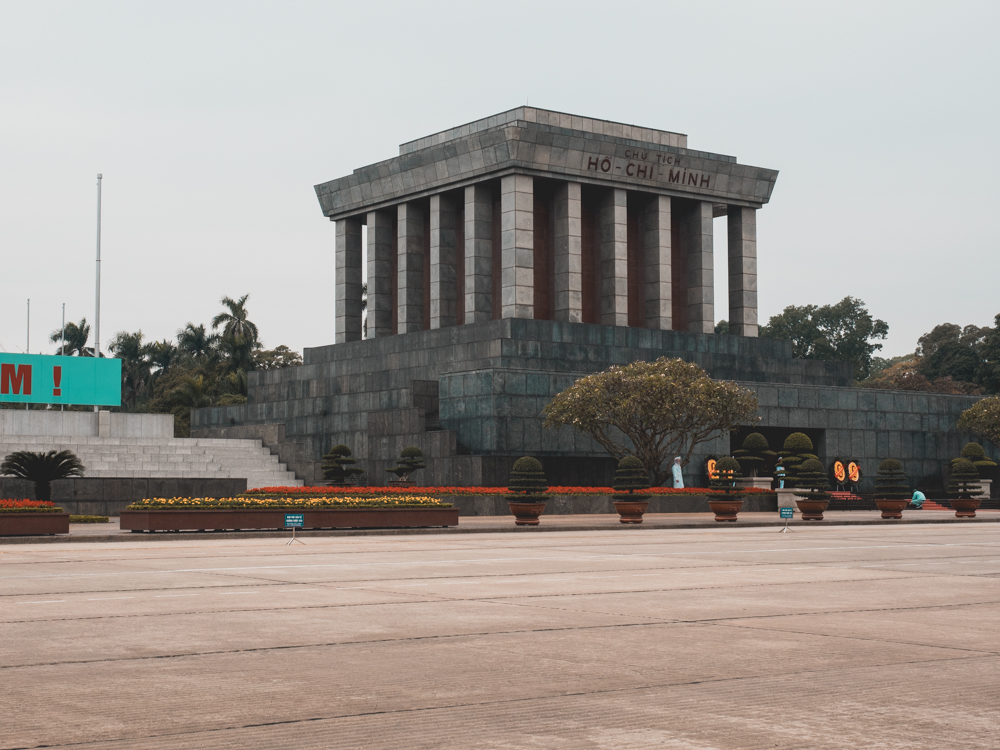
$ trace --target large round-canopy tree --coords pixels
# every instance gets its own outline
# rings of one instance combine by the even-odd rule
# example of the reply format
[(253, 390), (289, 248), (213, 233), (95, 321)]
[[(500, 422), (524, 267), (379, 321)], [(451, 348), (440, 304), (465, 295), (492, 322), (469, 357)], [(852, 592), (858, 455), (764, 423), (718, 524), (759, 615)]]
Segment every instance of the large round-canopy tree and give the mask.
[(547, 428), (570, 426), (594, 440), (617, 459), (634, 454), (653, 478), (654, 485), (662, 485), (670, 475), (670, 467), (664, 465), (665, 461), (679, 455), (684, 465), (688, 464), (696, 446), (739, 425), (748, 425), (759, 420), (756, 394), (731, 382), (711, 380), (698, 365), (679, 360), (663, 357), (653, 362), (637, 362), (581, 378), (556, 396), (544, 410)]

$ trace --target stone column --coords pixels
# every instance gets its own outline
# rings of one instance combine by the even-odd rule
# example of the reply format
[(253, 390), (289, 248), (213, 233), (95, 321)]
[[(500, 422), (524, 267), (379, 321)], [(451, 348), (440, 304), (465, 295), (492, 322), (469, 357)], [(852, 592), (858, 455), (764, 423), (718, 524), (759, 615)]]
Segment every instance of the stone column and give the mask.
[(459, 302), (465, 305), (465, 323), (485, 322), (492, 319), (492, 192), (483, 185), (473, 185), (465, 188), (465, 268), (459, 271), (465, 273), (465, 300)]
[(457, 212), (453, 199), (445, 195), (435, 195), (430, 198), (430, 329), (457, 325), (457, 312), (456, 255), (457, 241), (456, 230)]
[(672, 249), (671, 226), (671, 198), (666, 196), (653, 196), (645, 205), (642, 215), (641, 234), (645, 258), (645, 281), (646, 327), (655, 330), (672, 330)]
[(554, 199), (554, 290), (555, 294), (554, 317), (555, 321), (582, 322), (582, 215), (581, 184), (567, 181), (556, 188)]
[(502, 285), (501, 317), (533, 319), (534, 313), (533, 242), (533, 177), (515, 174), (501, 177), (502, 254)]
[(756, 209), (734, 206), (728, 206), (728, 267), (729, 289), (729, 333), (735, 335), (754, 337), (758, 336), (757, 293), (756, 214)]
[(681, 232), (686, 247), (688, 294), (687, 304), (688, 312), (688, 331), (713, 334), (715, 325), (714, 314), (713, 214), (713, 207), (711, 202), (697, 201), (686, 214)]
[(627, 194), (625, 190), (616, 188), (607, 191), (602, 198), (600, 209), (600, 249), (601, 271), (601, 323), (605, 325), (628, 326), (627, 242)]
[(362, 325), (361, 295), (362, 281), (362, 240), (361, 221), (355, 218), (336, 220), (335, 261), (335, 343), (342, 343), (361, 339)]
[(400, 334), (423, 330), (423, 236), (426, 229), (424, 225), (423, 213), (419, 206), (413, 203), (403, 203), (398, 206), (397, 230), (398, 242), (398, 262), (397, 266), (398, 280), (398, 330)]
[(392, 245), (392, 216), (389, 211), (370, 211), (367, 216), (367, 339), (392, 335), (392, 301), (390, 297), (392, 290), (392, 253), (397, 251)]

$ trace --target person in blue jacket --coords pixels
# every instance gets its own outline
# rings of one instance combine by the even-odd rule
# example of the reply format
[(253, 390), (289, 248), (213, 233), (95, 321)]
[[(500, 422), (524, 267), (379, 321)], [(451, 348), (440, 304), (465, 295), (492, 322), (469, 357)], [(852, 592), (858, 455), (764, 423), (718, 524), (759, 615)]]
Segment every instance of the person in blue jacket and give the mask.
[(922, 509), (923, 503), (925, 502), (926, 498), (924, 494), (918, 490), (914, 490), (910, 504), (910, 507), (916, 509)]

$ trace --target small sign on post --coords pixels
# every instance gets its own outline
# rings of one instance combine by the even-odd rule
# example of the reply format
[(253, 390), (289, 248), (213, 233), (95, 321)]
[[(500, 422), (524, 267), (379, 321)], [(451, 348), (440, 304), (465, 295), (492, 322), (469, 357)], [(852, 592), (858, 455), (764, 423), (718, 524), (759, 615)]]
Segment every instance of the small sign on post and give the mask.
[(296, 542), (303, 544), (305, 543), (295, 537), (295, 529), (304, 527), (304, 514), (300, 513), (286, 513), (284, 517), (285, 521), (285, 528), (292, 528), (292, 538), (285, 544), (288, 546)]
[(788, 519), (792, 519), (794, 516), (794, 510), (790, 507), (783, 507), (779, 509), (780, 518), (785, 519), (785, 525), (778, 533), (787, 533), (793, 531), (788, 528)]

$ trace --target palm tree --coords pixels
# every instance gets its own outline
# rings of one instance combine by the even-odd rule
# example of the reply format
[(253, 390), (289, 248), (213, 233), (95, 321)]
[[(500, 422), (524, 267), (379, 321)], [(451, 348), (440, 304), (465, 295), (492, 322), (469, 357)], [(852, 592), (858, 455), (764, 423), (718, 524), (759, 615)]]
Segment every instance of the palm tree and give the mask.
[(51, 499), (51, 481), (74, 476), (83, 476), (85, 467), (75, 454), (68, 450), (58, 451), (53, 450), (46, 453), (23, 451), (11, 453), (0, 464), (0, 474), (20, 477), (35, 482), (35, 495), (37, 500), (47, 501)]
[(212, 406), (213, 400), (210, 390), (210, 383), (207, 383), (203, 375), (193, 376), (184, 376), (169, 395), (171, 402), (177, 408), (191, 409)]
[(259, 348), (259, 344), (253, 343), (242, 337), (238, 336), (233, 337), (223, 336), (219, 345), (219, 351), (225, 358), (225, 372), (245, 371), (255, 370), (256, 362), (253, 355), (255, 350)]
[(209, 334), (203, 324), (196, 326), (189, 322), (184, 328), (178, 331), (177, 338), (179, 349), (196, 360), (212, 358), (215, 354), (219, 338), (218, 334)]
[(228, 312), (222, 312), (213, 318), (212, 325), (213, 331), (223, 325), (223, 336), (232, 338), (239, 337), (244, 339), (252, 346), (258, 343), (259, 334), (257, 326), (249, 320), (245, 304), (250, 294), (245, 294), (238, 300), (234, 300), (228, 296), (221, 299), (221, 304), (228, 308)]
[[(65, 329), (57, 329), (50, 334), (50, 341), (61, 344), (57, 355), (70, 356), (74, 355), (81, 356), (94, 356), (93, 348), (86, 346), (91, 329), (90, 325), (86, 322), (86, 318), (82, 318), (79, 324), (70, 322), (65, 325)], [(66, 341), (63, 347), (63, 337)]]
[(109, 351), (122, 361), (122, 399), (124, 410), (131, 411), (135, 408), (149, 385), (152, 365), (150, 358), (152, 351), (152, 345), (143, 343), (143, 335), (141, 330), (134, 333), (119, 331), (108, 344)]
[(158, 342), (154, 342), (149, 345), (148, 357), (152, 365), (158, 369), (158, 374), (164, 373), (176, 362), (180, 354), (180, 349), (167, 339)]

